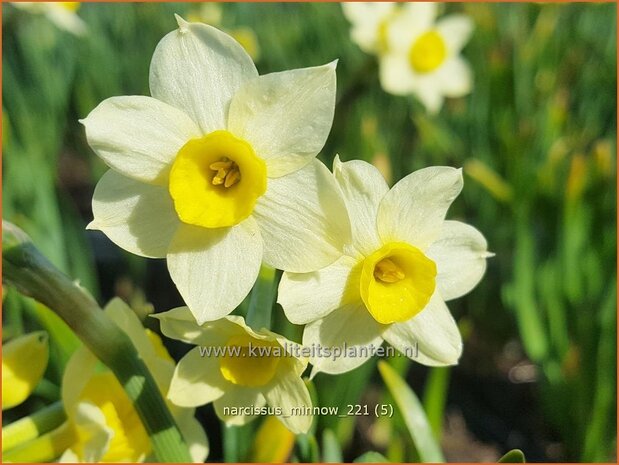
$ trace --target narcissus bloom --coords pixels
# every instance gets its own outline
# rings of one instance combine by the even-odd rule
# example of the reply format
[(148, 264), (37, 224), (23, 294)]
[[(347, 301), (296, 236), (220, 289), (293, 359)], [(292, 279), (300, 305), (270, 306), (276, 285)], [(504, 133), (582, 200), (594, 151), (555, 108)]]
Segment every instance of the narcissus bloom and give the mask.
[(386, 52), (387, 48), (386, 32), (389, 19), (395, 14), (399, 7), (397, 3), (385, 2), (343, 2), (342, 6), (344, 14), (351, 24), (351, 38), (365, 53), (378, 54)]
[(184, 407), (194, 407), (213, 402), (218, 417), (230, 425), (243, 425), (261, 415), (275, 415), (291, 431), (297, 434), (309, 431), (313, 417), (306, 412), (311, 412), (312, 403), (308, 390), (300, 376), (309, 362), (300, 356), (300, 346), (279, 335), (265, 329), (254, 331), (246, 325), (242, 317), (232, 316), (198, 326), (187, 308), (183, 307), (152, 316), (160, 320), (162, 333), (171, 338), (198, 345), (179, 361), (167, 396), (175, 404)]
[[(62, 398), (68, 419), (53, 435), (56, 449), (64, 452), (60, 461), (69, 462), (139, 462), (152, 460), (150, 440), (132, 403), (113, 373), (108, 370), (102, 370), (96, 357), (85, 348), (80, 348), (71, 358), (63, 375)], [(118, 326), (129, 335), (164, 396), (170, 384), (175, 364), (156, 334), (144, 328), (134, 312), (119, 299), (115, 299), (106, 306), (105, 311)], [(194, 462), (203, 462), (208, 453), (208, 442), (202, 427), (194, 417), (194, 409), (168, 405), (189, 448), (190, 454)]]
[(77, 15), (77, 10), (81, 7), (81, 2), (13, 2), (12, 5), (19, 9), (37, 14), (42, 14), (59, 28), (78, 36), (84, 35), (87, 31), (86, 25), (81, 18)]
[[(348, 231), (332, 227), (345, 208), (336, 195), (337, 188), (327, 168), (315, 158), (328, 136), (334, 113), (336, 77), (335, 63), (259, 76), (251, 59), (235, 39), (205, 24), (188, 23), (177, 16), (179, 28), (164, 37), (155, 50), (150, 69), (151, 97), (135, 96), (114, 97), (104, 101), (83, 120), (89, 145), (111, 168), (96, 186), (93, 201), (94, 220), (88, 228), (101, 230), (120, 247), (144, 257), (167, 258), (168, 269), (181, 294), (199, 322), (215, 320), (231, 312), (249, 292), (257, 276), (262, 261), (275, 268), (302, 272), (315, 270), (335, 261), (339, 252), (336, 244), (344, 240)], [(335, 240), (329, 245), (317, 239), (325, 233)]]
[[(347, 346), (346, 353), (357, 355), (335, 358), (313, 357), (314, 372), (341, 373), (362, 365), (385, 340), (405, 355), (425, 365), (451, 365), (456, 363), (462, 351), (461, 335), (444, 301), (467, 294), (480, 280), (486, 269), (487, 245), (483, 235), (473, 227), (457, 221), (445, 221), (446, 210), (462, 189), (462, 170), (446, 167), (431, 167), (411, 173), (390, 189), (376, 168), (363, 161), (340, 162), (338, 157), (334, 163), (334, 176), (340, 186), (349, 213), (353, 239), (337, 262), (314, 273), (284, 273), (279, 288), (278, 300), (290, 321), (296, 324), (307, 324), (303, 336), (303, 346), (329, 348)], [(354, 351), (350, 348), (366, 348)]]
[(38, 331), (20, 336), (2, 345), (2, 410), (14, 407), (24, 402), (30, 395), (41, 379), (47, 367), (49, 356), (49, 349), (47, 332)]
[(454, 14), (436, 19), (438, 4), (427, 2), (412, 2), (397, 6), (393, 4), (353, 3), (344, 4), (344, 12), (352, 23), (352, 37), (366, 53), (377, 53), (380, 64), (380, 78), (382, 87), (388, 92), (397, 95), (406, 95), (413, 94), (424, 104), (428, 111), (434, 113), (441, 109), (444, 97), (460, 97), (470, 93), (472, 86), (472, 73), (468, 64), (460, 55), (461, 50), (470, 38), (473, 28), (470, 18), (462, 14)]

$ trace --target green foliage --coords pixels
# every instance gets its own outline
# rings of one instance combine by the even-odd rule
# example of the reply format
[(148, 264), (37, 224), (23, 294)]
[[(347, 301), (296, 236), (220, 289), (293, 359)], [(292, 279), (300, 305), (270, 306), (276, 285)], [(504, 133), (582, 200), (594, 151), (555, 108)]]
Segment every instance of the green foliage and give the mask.
[[(463, 12), (472, 16), (477, 29), (463, 53), (474, 71), (475, 83), (471, 96), (448, 101), (439, 115), (429, 116), (413, 98), (389, 96), (380, 87), (376, 60), (350, 42), (349, 27), (338, 4), (234, 4), (222, 4), (224, 30), (246, 25), (254, 31), (263, 54), (257, 64), (260, 73), (322, 64), (338, 58), (338, 103), (332, 132), (320, 157), (329, 165), (337, 152), (343, 160), (358, 158), (380, 164), (395, 182), (414, 169), (434, 164), (464, 167), (465, 189), (449, 213), (449, 218), (464, 219), (484, 233), (493, 252), (486, 277), (471, 294), (448, 304), (456, 319), (466, 318), (475, 340), (486, 348), (475, 356), (494, 361), (509, 341), (516, 341), (539, 371), (534, 388), (540, 403), (530, 406), (545, 421), (550, 436), (558, 435), (563, 449), (561, 460), (608, 461), (614, 458), (616, 439), (616, 4), (446, 4), (445, 12)], [(151, 54), (161, 37), (176, 27), (172, 14), (198, 14), (200, 4), (166, 3), (88, 4), (78, 11), (89, 27), (89, 35), (81, 40), (57, 29), (43, 17), (29, 14), (3, 3), (3, 216), (23, 228), (53, 263), (97, 296), (101, 289), (84, 227), (91, 218), (89, 208), (91, 190), (107, 167), (88, 149), (79, 121), (102, 100), (113, 95), (148, 94), (148, 70)], [(406, 410), (389, 420), (325, 416), (318, 418), (314, 435), (297, 440), (296, 459), (350, 460), (365, 450), (379, 449), (395, 462), (419, 459), (406, 426)], [(67, 329), (27, 299), (9, 291), (4, 303), (3, 334), (7, 338), (44, 327), (50, 335), (51, 357), (47, 378), (55, 384), (76, 342)], [(388, 398), (373, 361), (342, 376), (318, 375), (315, 380), (317, 405), (338, 407)], [(462, 367), (430, 371), (422, 400), (434, 438), (440, 436), (450, 380), (457, 370), (471, 370), (475, 344), (465, 344)], [(258, 326), (268, 327), (300, 342), (300, 328), (287, 323), (275, 301), (273, 281), (268, 279), (254, 290), (241, 309)], [(224, 428), (223, 459), (244, 461), (256, 428)], [(137, 289), (146, 285), (144, 260), (123, 255), (129, 266), (127, 273)], [(46, 403), (39, 397), (5, 417), (10, 420)], [(358, 458), (367, 462), (388, 460), (374, 451)], [(485, 368), (498, 375), (498, 368), (489, 362)]]
[(387, 387), (394, 398), (398, 408), (404, 420), (420, 458), (421, 462), (445, 462), (439, 445), (435, 438), (421, 403), (414, 392), (398, 374), (394, 369), (385, 362), (381, 361), (378, 366), (381, 375)]
[(500, 458), (498, 462), (501, 463), (525, 463), (525, 457), (521, 450), (515, 449), (510, 451)]

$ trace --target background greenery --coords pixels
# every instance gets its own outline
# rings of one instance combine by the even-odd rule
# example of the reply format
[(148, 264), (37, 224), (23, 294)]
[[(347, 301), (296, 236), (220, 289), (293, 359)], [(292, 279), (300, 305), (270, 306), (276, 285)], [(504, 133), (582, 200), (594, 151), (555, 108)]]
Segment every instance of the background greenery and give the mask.
[[(428, 369), (398, 358), (389, 361), (422, 398), (431, 427), (449, 461), (495, 460), (510, 448), (520, 447), (530, 461), (616, 461), (616, 4), (447, 4), (445, 11), (469, 13), (477, 28), (464, 52), (475, 73), (475, 87), (470, 97), (448, 101), (439, 115), (429, 117), (415, 100), (387, 95), (379, 86), (376, 61), (349, 40), (349, 26), (337, 4), (225, 4), (205, 9), (199, 4), (143, 4), (84, 4), (79, 11), (90, 32), (80, 39), (61, 31), (45, 19), (3, 4), (3, 217), (24, 228), (52, 262), (77, 279), (103, 303), (119, 294), (145, 315), (150, 301), (159, 312), (181, 303), (162, 262), (133, 257), (111, 244), (101, 233), (83, 230), (91, 218), (90, 201), (94, 186), (106, 167), (88, 148), (79, 120), (102, 100), (113, 95), (148, 94), (148, 65), (157, 40), (176, 27), (172, 12), (203, 19), (238, 35), (252, 30), (261, 52), (256, 65), (261, 73), (322, 64), (338, 58), (338, 103), (332, 132), (321, 157), (329, 166), (336, 152), (344, 159), (361, 158), (377, 164), (393, 183), (414, 169), (434, 164), (464, 166), (465, 188), (448, 215), (474, 225), (484, 233), (496, 257), (490, 260), (486, 277), (471, 294), (449, 304), (466, 338), (461, 364), (451, 369)], [(222, 428), (209, 405), (197, 412), (211, 440), (210, 461), (273, 460), (286, 457), (291, 449), (297, 460), (352, 460), (366, 452), (377, 451), (390, 461), (412, 461), (421, 457), (397, 408), (394, 419), (320, 417), (312, 435), (290, 439), (274, 419), (264, 419), (242, 428)], [(63, 365), (79, 342), (47, 309), (4, 289), (3, 340), (40, 327), (51, 333), (52, 358), (45, 380), (27, 403), (2, 415), (5, 424), (57, 399)], [(318, 406), (393, 403), (373, 360), (345, 376), (317, 375), (313, 387)], [(272, 328), (298, 341), (301, 328), (288, 324), (277, 305), (273, 310)], [(187, 348), (170, 342), (169, 350), (178, 358)], [(385, 460), (375, 454), (361, 460)]]

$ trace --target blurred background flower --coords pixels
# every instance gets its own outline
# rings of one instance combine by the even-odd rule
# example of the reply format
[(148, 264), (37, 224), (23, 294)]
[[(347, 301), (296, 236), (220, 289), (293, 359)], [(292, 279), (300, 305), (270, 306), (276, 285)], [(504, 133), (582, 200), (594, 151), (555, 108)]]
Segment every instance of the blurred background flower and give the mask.
[[(377, 62), (350, 40), (350, 24), (338, 4), (221, 4), (222, 28), (251, 28), (264, 52), (258, 65), (260, 73), (327, 63), (337, 58), (338, 98), (333, 128), (321, 157), (329, 166), (338, 151), (343, 161), (358, 158), (374, 163), (395, 182), (412, 171), (432, 164), (464, 167), (464, 190), (449, 216), (476, 226), (485, 236), (496, 257), (489, 262), (487, 276), (473, 292), (449, 305), (464, 338), (464, 351), (458, 367), (430, 369), (398, 357), (388, 361), (419, 395), (434, 435), (440, 438), (447, 461), (495, 460), (509, 448), (521, 447), (530, 461), (612, 461), (616, 454), (616, 4), (603, 4), (442, 4), (443, 15), (467, 14), (476, 28), (462, 54), (475, 73), (475, 89), (465, 97), (446, 100), (440, 115), (429, 115), (417, 100), (386, 94), (380, 86)], [(158, 40), (176, 27), (172, 13), (187, 15), (199, 5), (178, 3), (86, 4), (78, 12), (90, 32), (80, 41), (61, 31), (42, 15), (27, 15), (10, 5), (3, 4), (3, 215), (27, 231), (49, 259), (105, 302), (116, 295), (128, 301), (143, 302), (143, 296), (162, 311), (182, 304), (162, 261), (145, 260), (122, 251), (99, 232), (83, 230), (92, 217), (90, 202), (95, 183), (107, 168), (89, 149), (79, 123), (101, 100), (116, 95), (148, 95), (148, 66)], [(270, 431), (287, 446), (277, 456), (301, 460), (355, 459), (367, 451), (378, 451), (391, 461), (415, 461), (419, 456), (397, 407), (393, 418), (319, 416), (310, 436), (292, 440), (273, 427)], [(43, 381), (22, 404), (2, 413), (5, 425), (58, 401), (63, 370), (78, 344), (71, 332), (47, 309), (7, 288), (3, 309), (3, 338), (11, 338), (40, 329), (48, 332), (50, 355)], [(316, 375), (311, 390), (314, 405), (346, 408), (347, 404), (394, 403), (372, 361), (343, 376)], [(254, 441), (269, 435), (268, 417), (242, 427), (223, 427), (210, 406), (197, 408), (197, 416), (211, 439), (210, 461), (240, 461), (266, 457)], [(288, 324), (280, 307), (274, 306), (272, 330), (300, 342), (301, 328)], [(178, 361), (188, 349), (184, 344), (165, 340), (170, 355)], [(144, 323), (156, 331), (155, 320)]]
[(437, 18), (437, 14), (441, 5), (433, 2), (401, 3), (342, 3), (343, 11), (351, 23), (351, 38), (366, 52), (376, 54), (380, 65), (379, 71), (381, 84), (386, 91), (395, 95), (415, 95), (431, 113), (437, 113), (442, 106), (444, 97), (460, 97), (470, 93), (473, 84), (472, 72), (469, 65), (459, 54), (469, 40), (474, 28), (471, 18), (464, 14), (453, 14)]
[(77, 36), (83, 36), (87, 31), (86, 24), (78, 17), (77, 12), (81, 5), (81, 2), (15, 2), (11, 4), (16, 8), (34, 14), (41, 14), (54, 24), (59, 28)]

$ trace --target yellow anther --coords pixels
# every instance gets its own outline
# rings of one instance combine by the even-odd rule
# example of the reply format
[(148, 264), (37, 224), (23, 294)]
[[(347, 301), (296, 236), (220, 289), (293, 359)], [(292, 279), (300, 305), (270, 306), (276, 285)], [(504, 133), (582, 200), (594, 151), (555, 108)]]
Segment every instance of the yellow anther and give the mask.
[(209, 169), (217, 172), (211, 181), (213, 185), (217, 186), (223, 184), (227, 189), (240, 181), (240, 172), (237, 164), (226, 157), (223, 157), (222, 159), (209, 165)]
[(226, 188), (230, 187), (235, 184), (240, 180), (240, 171), (237, 169), (233, 169), (235, 170), (230, 171), (227, 176), (226, 176), (224, 185)]
[(226, 170), (230, 169), (233, 165), (235, 163), (231, 161), (224, 157), (222, 160), (213, 163), (209, 165), (210, 169), (215, 171)]
[(379, 280), (386, 283), (393, 283), (398, 282), (405, 278), (405, 274), (390, 258), (385, 258), (376, 264), (374, 271), (374, 277)]

